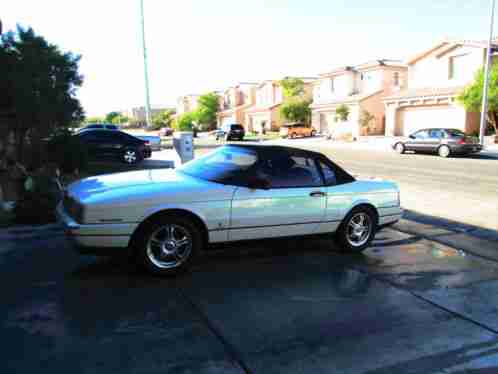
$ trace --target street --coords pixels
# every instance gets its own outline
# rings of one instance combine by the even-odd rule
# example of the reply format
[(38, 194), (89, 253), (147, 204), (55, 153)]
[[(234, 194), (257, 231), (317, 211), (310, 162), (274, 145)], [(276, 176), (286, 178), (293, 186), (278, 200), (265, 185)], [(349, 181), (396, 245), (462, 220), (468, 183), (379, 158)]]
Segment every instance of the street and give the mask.
[(387, 229), (379, 233), (372, 247), (362, 255), (339, 254), (327, 238), (270, 241), (213, 248), (199, 259), (191, 272), (177, 278), (155, 278), (138, 271), (124, 260), (76, 255), (57, 226), (37, 229), (1, 229), (0, 272), (2, 302), (0, 306), (0, 334), (4, 343), (0, 355), (0, 373), (115, 373), (481, 373), (494, 373), (498, 368), (498, 324), (496, 318), (498, 282), (498, 264), (418, 236)]

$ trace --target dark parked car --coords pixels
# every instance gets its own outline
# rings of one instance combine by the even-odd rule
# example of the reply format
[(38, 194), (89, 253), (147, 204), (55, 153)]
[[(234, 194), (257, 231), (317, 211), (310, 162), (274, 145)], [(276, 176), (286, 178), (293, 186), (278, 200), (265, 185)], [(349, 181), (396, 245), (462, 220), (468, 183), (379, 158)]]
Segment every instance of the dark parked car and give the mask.
[(168, 127), (164, 127), (159, 130), (159, 136), (172, 136), (174, 132), (174, 130), (172, 128)]
[(90, 124), (80, 129), (78, 132), (81, 132), (89, 130), (119, 130), (119, 128), (117, 125), (109, 124)]
[(244, 127), (240, 124), (229, 124), (227, 125), (223, 125), (221, 129), (221, 132), (217, 134), (216, 138), (217, 140), (221, 137), (224, 136), (225, 140), (229, 141), (230, 140), (243, 140), (245, 135), (245, 131)]
[(151, 156), (152, 151), (145, 141), (123, 132), (114, 130), (88, 130), (74, 135), (79, 137), (81, 141), (87, 145), (88, 151), (90, 157), (96, 159), (112, 158), (120, 160), (128, 164), (133, 164)]
[(150, 147), (152, 151), (160, 151), (162, 148), (161, 138), (160, 136), (146, 135), (137, 135), (137, 138), (144, 140), (149, 147)]
[(469, 136), (460, 130), (456, 129), (434, 128), (424, 129), (415, 132), (406, 139), (396, 141), (392, 146), (394, 150), (401, 154), (407, 151), (411, 151), (425, 153), (435, 153), (442, 157), (448, 157), (451, 155), (461, 155), (481, 152), (482, 148), (477, 139), (477, 138)]

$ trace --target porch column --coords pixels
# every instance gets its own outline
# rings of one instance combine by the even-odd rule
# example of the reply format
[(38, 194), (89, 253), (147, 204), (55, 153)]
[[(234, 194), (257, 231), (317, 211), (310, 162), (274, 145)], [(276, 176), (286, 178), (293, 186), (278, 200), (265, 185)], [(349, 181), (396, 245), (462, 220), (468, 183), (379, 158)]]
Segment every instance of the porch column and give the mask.
[(396, 121), (398, 105), (394, 103), (386, 103), (385, 106), (385, 136), (395, 136), (396, 134)]

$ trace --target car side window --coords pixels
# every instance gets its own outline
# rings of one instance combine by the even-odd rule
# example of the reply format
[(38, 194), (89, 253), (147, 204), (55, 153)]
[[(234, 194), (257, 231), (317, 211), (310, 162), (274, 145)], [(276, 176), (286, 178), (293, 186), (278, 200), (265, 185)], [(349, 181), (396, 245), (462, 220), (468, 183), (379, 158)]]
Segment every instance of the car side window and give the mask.
[(444, 134), (442, 130), (436, 129), (438, 130), (431, 130), (430, 133), (430, 138), (436, 139), (440, 139), (444, 138)]
[(95, 134), (92, 132), (86, 132), (80, 136), (80, 139), (85, 142), (90, 143), (94, 143), (98, 141), (96, 134)]
[(261, 176), (269, 181), (271, 188), (294, 188), (315, 187), (323, 185), (322, 179), (316, 164), (313, 159), (303, 156), (296, 156), (285, 154), (281, 154), (261, 161), (259, 169)]
[(429, 138), (429, 134), (427, 130), (423, 130), (416, 132), (414, 135), (416, 139), (425, 139)]
[(337, 184), (337, 179), (335, 171), (328, 165), (323, 162), (323, 161), (319, 160), (318, 162), (324, 178), (325, 184), (327, 186), (332, 186)]

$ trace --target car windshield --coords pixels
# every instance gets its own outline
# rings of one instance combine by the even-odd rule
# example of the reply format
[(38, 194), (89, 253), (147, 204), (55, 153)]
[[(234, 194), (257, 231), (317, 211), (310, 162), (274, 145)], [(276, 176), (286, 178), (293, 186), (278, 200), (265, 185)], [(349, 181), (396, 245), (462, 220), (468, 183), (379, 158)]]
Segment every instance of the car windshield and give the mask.
[(243, 128), (243, 126), (238, 124), (233, 124), (235, 125), (231, 125), (231, 129), (234, 130), (242, 130)]
[(257, 153), (250, 149), (234, 146), (224, 146), (204, 156), (189, 162), (179, 168), (178, 171), (197, 178), (220, 183), (225, 183), (242, 174), (254, 165), (258, 161)]

